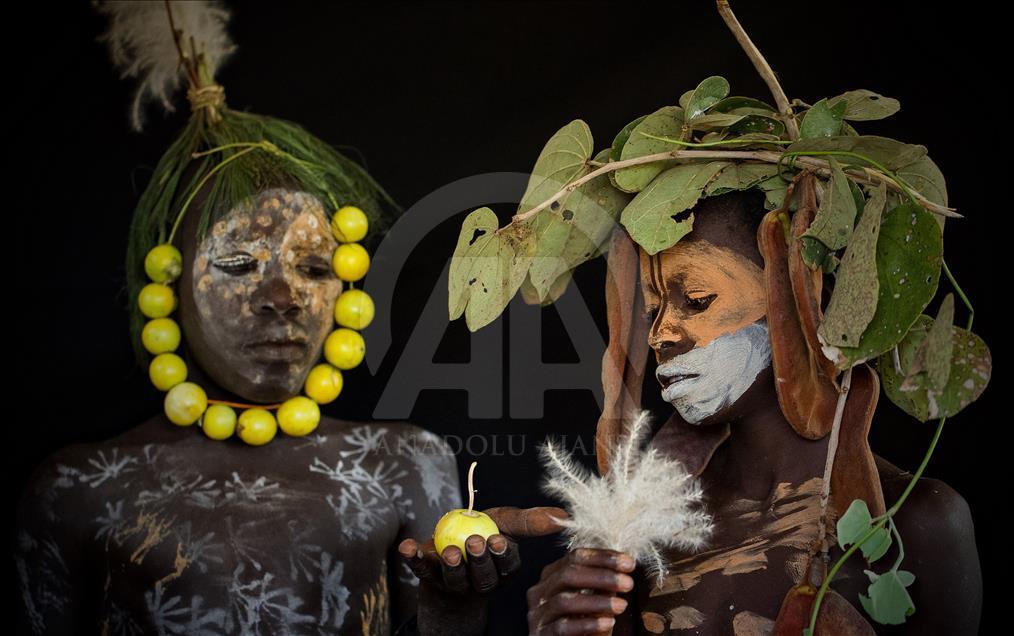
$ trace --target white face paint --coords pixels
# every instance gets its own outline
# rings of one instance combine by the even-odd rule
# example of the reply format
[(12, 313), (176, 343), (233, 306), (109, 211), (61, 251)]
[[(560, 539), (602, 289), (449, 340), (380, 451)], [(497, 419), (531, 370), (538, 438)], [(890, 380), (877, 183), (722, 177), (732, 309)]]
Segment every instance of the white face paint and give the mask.
[(766, 320), (762, 319), (734, 332), (717, 337), (705, 346), (693, 349), (659, 365), (655, 375), (663, 387), (662, 398), (673, 405), (687, 423), (695, 424), (731, 405), (751, 386), (758, 374), (770, 365), (771, 351)]

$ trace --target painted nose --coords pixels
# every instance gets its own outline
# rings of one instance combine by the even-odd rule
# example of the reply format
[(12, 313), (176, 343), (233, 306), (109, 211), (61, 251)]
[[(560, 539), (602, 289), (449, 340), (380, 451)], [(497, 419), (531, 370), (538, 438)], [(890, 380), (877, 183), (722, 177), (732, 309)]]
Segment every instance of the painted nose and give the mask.
[(696, 342), (680, 327), (673, 327), (665, 325), (656, 325), (652, 327), (649, 344), (655, 351), (659, 363), (663, 362), (685, 353), (694, 348)]
[(255, 313), (262, 315), (274, 313), (282, 316), (293, 317), (299, 313), (300, 308), (294, 297), (291, 287), (281, 277), (273, 277), (260, 285), (250, 301)]

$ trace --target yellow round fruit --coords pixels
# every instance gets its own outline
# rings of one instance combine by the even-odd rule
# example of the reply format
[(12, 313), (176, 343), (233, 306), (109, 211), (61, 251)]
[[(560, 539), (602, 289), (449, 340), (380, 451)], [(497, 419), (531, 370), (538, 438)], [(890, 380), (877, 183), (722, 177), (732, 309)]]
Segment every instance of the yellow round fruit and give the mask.
[(370, 324), (374, 316), (374, 305), (370, 296), (360, 289), (349, 289), (340, 295), (335, 305), (334, 313), (336, 322), (343, 327), (359, 330), (363, 329)]
[(304, 388), (305, 394), (319, 404), (326, 404), (335, 400), (341, 392), (343, 387), (343, 378), (340, 371), (328, 364), (319, 364), (312, 369), (307, 377)]
[(339, 209), (333, 216), (331, 222), (331, 228), (335, 237), (339, 242), (346, 243), (360, 241), (366, 236), (368, 229), (368, 219), (361, 209), (353, 206), (346, 206)]
[(359, 243), (349, 243), (338, 246), (333, 255), (332, 264), (335, 274), (342, 280), (352, 282), (362, 279), (368, 271), (370, 264), (370, 258), (368, 253)]
[(174, 281), (182, 273), (182, 255), (174, 245), (164, 244), (155, 247), (145, 256), (144, 267), (149, 279), (157, 283), (164, 283)]
[(237, 420), (237, 435), (246, 443), (253, 446), (258, 446), (266, 444), (276, 436), (278, 426), (275, 417), (268, 410), (257, 408), (244, 410)]
[(143, 315), (149, 318), (162, 318), (167, 316), (175, 310), (176, 306), (176, 298), (172, 288), (167, 285), (159, 283), (148, 283), (140, 292), (138, 298), (138, 306)]
[(304, 436), (316, 429), (321, 417), (320, 410), (316, 402), (307, 397), (301, 396), (296, 396), (285, 401), (278, 410), (277, 416), (278, 426), (287, 434), (291, 436)]
[(201, 427), (206, 436), (214, 440), (225, 440), (233, 435), (237, 426), (237, 416), (233, 408), (223, 404), (212, 404), (205, 412), (201, 420)]
[(363, 337), (356, 331), (346, 328), (338, 328), (327, 337), (324, 347), (324, 357), (332, 365), (342, 370), (349, 370), (354, 368), (362, 362), (365, 354), (365, 343)]
[(465, 542), (471, 535), (478, 535), (486, 539), (492, 535), (500, 532), (494, 521), (486, 514), (475, 510), (455, 509), (444, 514), (438, 522), (435, 528), (433, 537), (437, 553), (442, 554), (444, 549), (450, 545), (455, 545), (461, 550), (463, 557), (467, 559), (467, 551), (465, 547)]
[(194, 424), (201, 416), (207, 407), (207, 397), (203, 389), (195, 383), (183, 382), (171, 388), (166, 395), (164, 402), (164, 410), (169, 420), (175, 424), (182, 426), (188, 426)]
[(163, 353), (154, 357), (149, 366), (149, 377), (154, 386), (161, 391), (167, 391), (186, 380), (188, 371), (185, 362), (177, 355), (173, 353)]
[(157, 318), (147, 322), (142, 331), (142, 344), (149, 353), (156, 355), (175, 351), (179, 345), (181, 340), (180, 328), (175, 321), (169, 318)]

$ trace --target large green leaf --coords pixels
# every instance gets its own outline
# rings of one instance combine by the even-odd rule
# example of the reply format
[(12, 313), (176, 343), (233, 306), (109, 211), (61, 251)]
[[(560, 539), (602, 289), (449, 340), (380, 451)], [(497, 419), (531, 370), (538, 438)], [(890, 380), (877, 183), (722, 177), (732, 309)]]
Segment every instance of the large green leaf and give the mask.
[(491, 322), (501, 314), (525, 278), (531, 260), (532, 232), (527, 223), (513, 223), (502, 230), (498, 229), (498, 219), (490, 208), (480, 208), (469, 214), (463, 223), (451, 262), (449, 276), (449, 313), (451, 321), (464, 314), (469, 329), (474, 331)]
[(877, 365), (887, 397), (905, 411), (921, 421), (954, 415), (978, 398), (987, 385), (991, 375), (991, 353), (983, 341), (976, 334), (955, 326), (950, 327), (951, 346), (949, 359), (950, 365), (945, 384), (942, 389), (936, 388), (931, 373), (931, 366), (924, 361), (920, 369), (920, 351), (925, 351), (928, 357), (931, 351), (945, 349), (939, 345), (925, 347), (935, 324), (945, 324), (946, 319), (936, 321), (928, 316), (921, 316), (898, 346), (897, 357), (900, 369), (896, 365), (895, 357), (890, 351), (879, 357)]
[(824, 353), (842, 369), (857, 363), (871, 359), (890, 350), (902, 339), (936, 293), (942, 263), (943, 245), (941, 229), (930, 213), (920, 206), (908, 203), (892, 209), (884, 215), (877, 244), (877, 266), (879, 289), (876, 313), (855, 347), (837, 347), (824, 343)]
[[(674, 149), (673, 145), (661, 140), (645, 136), (651, 135), (678, 139), (682, 133), (683, 119), (683, 111), (678, 107), (666, 106), (649, 115), (632, 129), (630, 136), (621, 151), (621, 159), (625, 160), (667, 151)], [(674, 165), (675, 161), (656, 161), (615, 171), (613, 182), (619, 189), (632, 193), (640, 191), (665, 169)]]
[(542, 203), (558, 192), (568, 183), (589, 171), (588, 162), (593, 152), (593, 141), (591, 132), (587, 124), (581, 120), (574, 120), (557, 131), (545, 145), (532, 170), (532, 175), (519, 205), (517, 213), (523, 213)]
[(882, 185), (873, 191), (848, 244), (837, 272), (834, 290), (822, 323), (817, 330), (824, 341), (835, 346), (848, 346), (859, 341), (862, 334), (874, 316), (877, 304), (879, 288), (876, 254), (881, 219), (886, 201), (886, 185)]
[(763, 101), (748, 97), (736, 96), (732, 96), (723, 99), (713, 105), (710, 110), (713, 112), (730, 113), (735, 113), (739, 114), (747, 112), (752, 113), (775, 113), (776, 109), (770, 105)]
[(945, 180), (941, 171), (928, 155), (921, 157), (915, 161), (896, 170), (895, 174), (909, 186), (932, 202), (946, 207), (948, 200)]
[(843, 118), (847, 106), (843, 101), (831, 107), (826, 99), (822, 99), (807, 110), (800, 125), (800, 138), (805, 139), (840, 136)]
[(803, 236), (817, 239), (833, 252), (845, 247), (852, 235), (857, 211), (856, 203), (848, 180), (834, 156), (830, 158), (831, 174), (817, 212), (810, 226)]
[(900, 103), (895, 99), (883, 96), (865, 89), (861, 89), (844, 93), (828, 100), (829, 105), (834, 106), (841, 103), (845, 103), (844, 119), (852, 121), (862, 121), (882, 119), (894, 114), (900, 110)]
[(691, 94), (686, 105), (686, 118), (688, 122), (702, 115), (721, 100), (728, 96), (730, 87), (728, 81), (719, 76), (711, 76), (701, 81)]
[(648, 115), (644, 115), (637, 118), (625, 125), (615, 136), (609, 152), (608, 160), (613, 161), (620, 161), (622, 149), (629, 139), (633, 129), (645, 119)]
[[(912, 164), (926, 154), (926, 147), (919, 145), (907, 144), (888, 138), (868, 135), (858, 136), (847, 136), (842, 136), (801, 139), (790, 145), (785, 151), (790, 152), (802, 152), (827, 151), (850, 152), (869, 157), (891, 171)], [(836, 156), (841, 163), (850, 165), (873, 166), (869, 162), (849, 156)]]
[[(540, 211), (532, 223), (535, 244), (528, 275), (532, 288), (530, 296), (536, 298), (541, 305), (551, 301), (554, 295), (558, 296), (563, 290), (556, 290), (558, 280), (582, 263), (601, 254), (616, 224), (620, 213), (632, 197), (614, 188), (605, 174), (584, 184), (567, 199), (566, 205), (555, 210), (547, 209)], [(596, 161), (606, 160), (608, 153), (608, 148), (595, 157)]]
[(677, 220), (675, 216), (691, 208), (698, 200), (707, 186), (728, 164), (724, 162), (711, 162), (704, 164), (684, 164), (669, 169), (658, 176), (628, 204), (621, 214), (621, 221), (635, 241), (650, 254), (654, 254), (671, 246), (692, 229), (693, 217), (691, 213)]

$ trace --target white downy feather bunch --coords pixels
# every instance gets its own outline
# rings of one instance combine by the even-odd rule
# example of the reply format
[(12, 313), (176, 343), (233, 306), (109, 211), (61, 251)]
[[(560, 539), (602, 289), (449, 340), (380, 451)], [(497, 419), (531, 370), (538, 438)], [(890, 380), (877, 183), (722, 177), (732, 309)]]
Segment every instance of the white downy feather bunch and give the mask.
[[(169, 112), (175, 111), (171, 99), (183, 84), (185, 76), (168, 18), (166, 4), (162, 0), (152, 1), (109, 0), (95, 3), (96, 9), (110, 18), (109, 28), (100, 40), (108, 44), (114, 65), (120, 70), (122, 78), (138, 78), (139, 82), (130, 111), (133, 128), (140, 130), (143, 124), (143, 108), (148, 101), (158, 101)], [(236, 48), (226, 30), (231, 13), (218, 2), (202, 0), (170, 3), (176, 29), (183, 31), (184, 39), (182, 43), (186, 52), (190, 54), (190, 41), (192, 37), (198, 52), (204, 55), (209, 74), (213, 77), (222, 63)]]
[(546, 492), (561, 499), (571, 517), (561, 522), (569, 549), (584, 547), (617, 550), (631, 555), (661, 582), (668, 569), (661, 551), (674, 548), (684, 551), (698, 551), (710, 536), (713, 528), (711, 516), (702, 509), (702, 491), (699, 483), (679, 461), (665, 457), (654, 448), (643, 449), (650, 428), (648, 411), (642, 411), (636, 417), (629, 431), (609, 452), (609, 471), (604, 477), (590, 473), (567, 452), (550, 441), (542, 447), (543, 461), (549, 473), (543, 486)]

